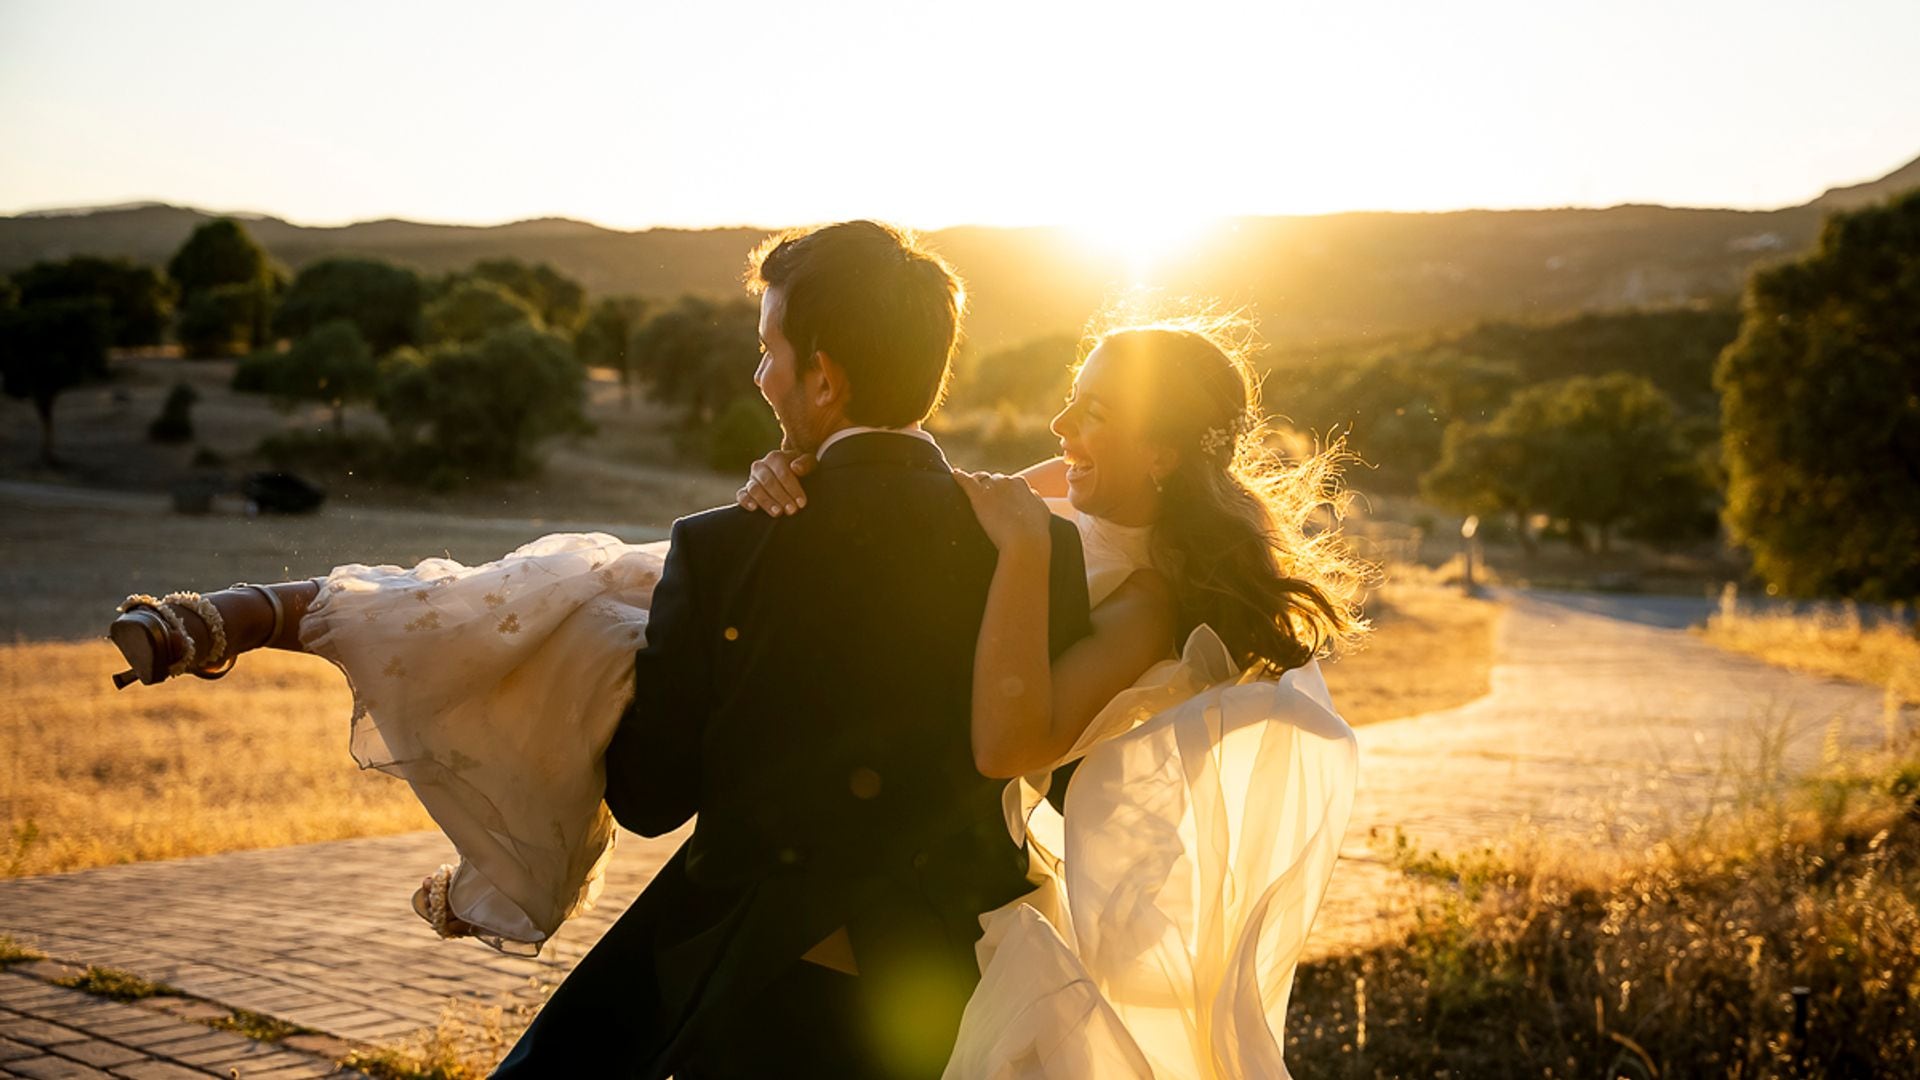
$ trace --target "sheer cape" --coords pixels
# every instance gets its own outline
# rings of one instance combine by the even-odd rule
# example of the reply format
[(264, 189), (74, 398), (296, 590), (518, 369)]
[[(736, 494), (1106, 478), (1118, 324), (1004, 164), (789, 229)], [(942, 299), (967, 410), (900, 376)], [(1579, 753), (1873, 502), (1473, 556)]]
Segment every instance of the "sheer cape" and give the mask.
[(477, 936), (504, 951), (529, 955), (597, 895), (614, 840), (614, 823), (601, 801), (604, 750), (633, 692), (633, 654), (643, 643), (648, 601), (664, 560), (665, 544), (628, 545), (605, 533), (546, 535), (493, 562), (471, 568), (447, 559), (428, 559), (414, 567), (346, 565), (328, 574), (301, 624), (302, 644), (344, 671), (353, 691), (351, 751), (358, 764), (404, 778), (461, 855), (447, 892), (450, 912), (478, 929)]

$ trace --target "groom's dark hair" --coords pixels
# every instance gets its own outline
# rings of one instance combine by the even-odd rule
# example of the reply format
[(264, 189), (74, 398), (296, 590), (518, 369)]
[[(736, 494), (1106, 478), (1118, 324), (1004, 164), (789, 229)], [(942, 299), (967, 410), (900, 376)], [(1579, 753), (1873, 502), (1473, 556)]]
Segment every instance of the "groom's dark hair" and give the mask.
[(857, 425), (895, 427), (922, 421), (938, 406), (945, 392), (965, 302), (964, 285), (949, 265), (909, 232), (881, 223), (861, 219), (804, 230), (791, 230), (766, 238), (750, 256), (746, 277), (748, 289), (757, 294), (776, 287), (785, 290), (780, 331), (795, 348), (803, 372), (823, 351), (845, 370), (852, 389), (846, 419)]

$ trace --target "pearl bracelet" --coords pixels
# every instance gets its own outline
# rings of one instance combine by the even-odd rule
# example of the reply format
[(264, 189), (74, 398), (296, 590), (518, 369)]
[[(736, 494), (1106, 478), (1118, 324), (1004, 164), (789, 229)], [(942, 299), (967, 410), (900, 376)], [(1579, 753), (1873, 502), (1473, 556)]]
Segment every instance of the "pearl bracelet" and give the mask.
[(197, 592), (173, 592), (162, 598), (163, 603), (177, 604), (193, 611), (206, 623), (212, 636), (212, 648), (207, 654), (205, 667), (212, 668), (229, 658), (229, 653), (223, 618), (217, 607)]
[(451, 915), (448, 892), (455, 867), (443, 863), (427, 881), (427, 920), (438, 935), (443, 938), (464, 936), (453, 932), (449, 928)]

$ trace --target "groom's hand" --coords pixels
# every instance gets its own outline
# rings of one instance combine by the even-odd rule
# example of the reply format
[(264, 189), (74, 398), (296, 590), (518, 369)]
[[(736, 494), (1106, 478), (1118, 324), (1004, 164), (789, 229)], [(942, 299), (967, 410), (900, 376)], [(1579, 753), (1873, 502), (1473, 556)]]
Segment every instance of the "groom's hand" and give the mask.
[(736, 494), (737, 503), (744, 509), (765, 512), (772, 516), (796, 513), (805, 506), (806, 500), (799, 478), (809, 474), (817, 462), (812, 454), (801, 454), (782, 449), (773, 451), (752, 465), (748, 482)]

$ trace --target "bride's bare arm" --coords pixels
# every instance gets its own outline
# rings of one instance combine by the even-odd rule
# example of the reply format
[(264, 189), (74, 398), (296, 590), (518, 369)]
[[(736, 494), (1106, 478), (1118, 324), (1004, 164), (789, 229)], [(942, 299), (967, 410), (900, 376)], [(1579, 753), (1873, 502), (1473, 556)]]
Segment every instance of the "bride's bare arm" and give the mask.
[(972, 747), (977, 768), (983, 775), (1008, 778), (1050, 766), (1067, 753), (1104, 705), (1171, 651), (1175, 613), (1171, 594), (1163, 578), (1147, 570), (1136, 573), (1091, 613), (1092, 632), (1048, 663), (1048, 580), (1051, 551), (1046, 508), (1022, 479), (955, 473), (999, 553), (976, 649), (972, 699)]
[(1066, 498), (1069, 494), (1066, 476), (1068, 467), (1063, 457), (1056, 456), (1023, 469), (1017, 475), (1026, 480), (1033, 491), (1042, 498)]

